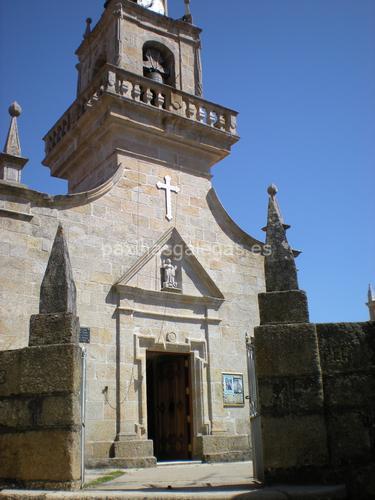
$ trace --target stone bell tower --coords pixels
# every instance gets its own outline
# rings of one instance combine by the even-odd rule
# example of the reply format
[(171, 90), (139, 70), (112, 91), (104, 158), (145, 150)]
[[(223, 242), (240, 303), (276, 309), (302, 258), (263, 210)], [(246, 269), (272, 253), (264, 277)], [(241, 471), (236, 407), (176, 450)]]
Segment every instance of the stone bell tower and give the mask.
[[(257, 295), (263, 288), (264, 278), (262, 244), (240, 229), (225, 211), (213, 190), (211, 168), (230, 153), (232, 145), (237, 142), (236, 112), (203, 98), (200, 53), (200, 29), (192, 24), (189, 0), (180, 0), (182, 18), (169, 18), (167, 0), (108, 0), (95, 27), (88, 18), (81, 45), (77, 49), (78, 86), (76, 99), (45, 136), (45, 163), (53, 176), (69, 180), (69, 194), (53, 197), (34, 193), (26, 195), (36, 222), (34, 247), (44, 247), (48, 232), (54, 235), (56, 222), (62, 222), (66, 229), (72, 257), (72, 268), (77, 278), (77, 311), (87, 334), (87, 394), (86, 459), (89, 466), (136, 467), (153, 465), (159, 460), (237, 461), (250, 458), (249, 425), (249, 404), (245, 397), (248, 383), (245, 333), (258, 322)], [(30, 257), (30, 266), (38, 259), (39, 269), (45, 265), (42, 251)], [(12, 251), (13, 259), (23, 259), (20, 252)], [(13, 329), (13, 315), (8, 315)], [(13, 274), (10, 283), (15, 290)]]
[(135, 158), (144, 158), (208, 177), (210, 167), (228, 154), (233, 143), (237, 142), (236, 119), (237, 113), (221, 106), (203, 100), (200, 52), (200, 29), (193, 25), (188, 1), (185, 2), (185, 16), (176, 20), (167, 17), (167, 0), (108, 0), (101, 18), (93, 29), (88, 18), (84, 38), (76, 53), (78, 57), (78, 84), (77, 99), (44, 138), (46, 155), (43, 163), (51, 169), (51, 175), (69, 180), (69, 192), (78, 192), (91, 189), (106, 181), (122, 163), (132, 171)]

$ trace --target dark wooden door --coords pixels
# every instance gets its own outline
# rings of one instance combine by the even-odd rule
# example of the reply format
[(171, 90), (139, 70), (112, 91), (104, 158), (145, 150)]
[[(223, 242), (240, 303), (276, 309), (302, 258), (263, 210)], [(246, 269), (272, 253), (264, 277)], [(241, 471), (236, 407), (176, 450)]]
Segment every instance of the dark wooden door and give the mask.
[(182, 460), (191, 458), (190, 449), (190, 401), (189, 378), (189, 357), (180, 355), (160, 355), (154, 357), (151, 362), (152, 366), (148, 373), (148, 377), (152, 376), (153, 395), (149, 393), (148, 404), (154, 406), (148, 412), (149, 424), (150, 436), (154, 441), (154, 453), (158, 460)]

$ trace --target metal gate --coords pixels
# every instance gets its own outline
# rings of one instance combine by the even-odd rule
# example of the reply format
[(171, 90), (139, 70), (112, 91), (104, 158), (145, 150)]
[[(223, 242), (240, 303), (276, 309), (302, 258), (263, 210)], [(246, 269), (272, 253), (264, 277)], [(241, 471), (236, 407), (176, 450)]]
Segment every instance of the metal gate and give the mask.
[(253, 466), (254, 476), (258, 481), (264, 481), (263, 451), (261, 432), (261, 417), (259, 411), (258, 396), (256, 375), (255, 366), (255, 355), (254, 351), (253, 338), (247, 338), (247, 356), (248, 372), (249, 394), (250, 419), (252, 440), (253, 460)]
[(87, 353), (84, 347), (81, 350), (81, 388), (80, 393), (81, 399), (80, 403), (81, 407), (81, 488), (83, 488), (85, 481), (85, 431), (86, 409), (86, 387), (87, 365)]

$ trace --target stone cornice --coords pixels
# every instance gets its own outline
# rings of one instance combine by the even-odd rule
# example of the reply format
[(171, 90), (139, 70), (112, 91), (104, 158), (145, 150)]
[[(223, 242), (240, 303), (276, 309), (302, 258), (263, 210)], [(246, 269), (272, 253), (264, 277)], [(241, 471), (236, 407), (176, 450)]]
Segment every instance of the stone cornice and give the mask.
[[(177, 293), (163, 291), (149, 290), (127, 285), (116, 284), (116, 289), (128, 298), (133, 298), (136, 302), (138, 298), (146, 299), (151, 302), (166, 304), (166, 305), (171, 304), (199, 305), (203, 305), (217, 309), (224, 302), (223, 298), (204, 296), (195, 296)], [(119, 305), (119, 309), (134, 309), (130, 307), (121, 308)]]
[(106, 25), (110, 22), (113, 17), (115, 10), (120, 3), (123, 9), (122, 17), (146, 27), (160, 33), (167, 31), (169, 34), (174, 33), (178, 36), (184, 33), (197, 38), (202, 31), (199, 27), (195, 26), (180, 19), (174, 19), (170, 17), (158, 14), (142, 7), (135, 3), (128, 0), (116, 0), (109, 3), (98, 22), (93, 29), (88, 37), (84, 38), (75, 53), (79, 56), (88, 43), (92, 43), (93, 39), (99, 36)]
[(29, 221), (33, 218), (33, 214), (32, 214), (28, 212), (19, 211), (5, 208), (0, 208), (0, 217), (3, 217), (16, 219), (20, 220)]
[[(129, 134), (135, 129), (141, 134), (158, 135), (161, 141), (172, 141), (195, 151), (210, 167), (228, 155), (232, 145), (238, 141), (236, 122), (237, 112), (166, 85), (154, 82), (149, 79), (121, 69), (110, 64), (106, 64), (92, 85), (84, 92), (58, 121), (44, 138), (46, 145), (46, 156), (42, 163), (50, 168), (53, 176), (69, 178), (67, 171), (77, 159), (78, 150), (82, 150), (83, 144), (97, 144), (98, 135), (103, 135), (113, 123), (122, 127), (122, 134)], [(100, 127), (91, 125), (100, 122)]]
[[(142, 104), (146, 107), (151, 107), (138, 99), (131, 98), (130, 91), (127, 96), (125, 92), (113, 92), (109, 87), (108, 72), (114, 73), (124, 80), (128, 79), (132, 82), (156, 89), (161, 93), (175, 93), (180, 97), (204, 108), (212, 108), (216, 113), (233, 116), (235, 119), (238, 115), (238, 112), (234, 110), (180, 90), (176, 89), (164, 84), (153, 81), (145, 77), (129, 72), (111, 64), (107, 63), (93, 81), (77, 98), (67, 110), (55, 123), (48, 131), (43, 138), (46, 143), (49, 135), (66, 120), (69, 127), (72, 127), (88, 109), (92, 108), (106, 90), (113, 95), (117, 95), (125, 99), (133, 101), (137, 104)], [(234, 143), (239, 139), (236, 128), (233, 132), (229, 132), (223, 128), (216, 127), (216, 131), (226, 133), (235, 137)], [(173, 116), (179, 116), (187, 118), (183, 113), (172, 107), (173, 111), (161, 110), (169, 113)], [(189, 121), (197, 122), (207, 126), (207, 125), (200, 121), (195, 119), (188, 118)], [(83, 108), (81, 113), (78, 108)], [(230, 129), (230, 123), (226, 127)], [(68, 132), (68, 129), (64, 134)]]
[(213, 324), (219, 324), (222, 320), (219, 318), (204, 316), (181, 314), (171, 313), (166, 310), (166, 311), (161, 312), (149, 310), (144, 310), (136, 308), (128, 307), (118, 307), (117, 309), (118, 313), (123, 314), (135, 316), (146, 317), (160, 318), (169, 319), (176, 321), (184, 321)]
[(4, 152), (0, 152), (0, 163), (7, 162), (17, 165), (21, 167), (25, 166), (26, 164), (29, 160), (28, 159), (23, 157), (10, 154)]
[(73, 194), (61, 195), (51, 195), (33, 190), (21, 185), (13, 184), (0, 180), (0, 200), (2, 199), (2, 195), (14, 197), (16, 199), (30, 201), (32, 206), (38, 206), (52, 208), (56, 208), (60, 207), (69, 208), (86, 204), (91, 202), (103, 196), (112, 189), (122, 177), (124, 168), (123, 165), (119, 165), (116, 172), (109, 179), (99, 186), (91, 190)]
[(229, 238), (251, 250), (255, 246), (259, 246), (262, 251), (265, 244), (259, 240), (256, 239), (241, 229), (226, 211), (219, 199), (214, 188), (211, 188), (206, 197), (208, 205), (216, 221), (223, 231)]

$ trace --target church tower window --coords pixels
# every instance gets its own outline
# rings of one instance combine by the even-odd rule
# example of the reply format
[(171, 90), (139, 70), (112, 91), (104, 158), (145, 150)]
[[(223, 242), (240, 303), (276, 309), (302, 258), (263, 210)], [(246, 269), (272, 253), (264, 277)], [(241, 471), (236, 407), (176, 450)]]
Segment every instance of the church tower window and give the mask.
[(160, 83), (163, 83), (175, 87), (175, 65), (173, 53), (165, 46), (157, 42), (146, 42), (143, 47), (143, 72), (144, 76)]

